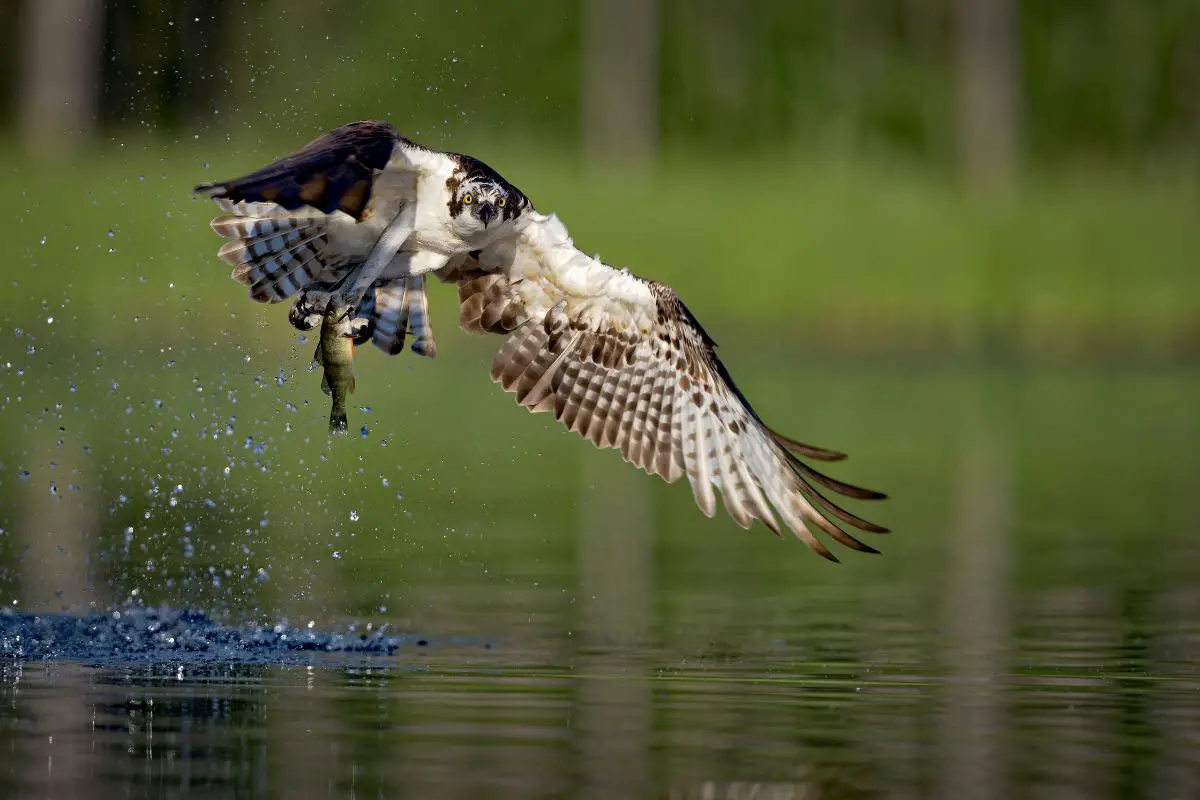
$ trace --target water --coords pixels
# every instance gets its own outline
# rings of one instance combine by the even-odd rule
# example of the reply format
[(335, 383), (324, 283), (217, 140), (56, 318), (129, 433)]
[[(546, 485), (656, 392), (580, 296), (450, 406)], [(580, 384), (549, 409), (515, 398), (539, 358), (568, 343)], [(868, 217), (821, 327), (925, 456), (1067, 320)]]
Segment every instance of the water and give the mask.
[[(872, 539), (882, 557), (837, 550), (844, 564), (830, 566), (793, 540), (698, 514), (686, 486), (664, 486), (516, 407), (485, 379), (490, 346), (447, 333), (448, 355), (431, 361), (361, 359), (355, 424), (370, 422), (370, 436), (328, 440), (316, 375), (304, 372), (309, 351), (275, 330), (258, 345), (125, 350), (48, 339), (26, 375), (4, 374), (0, 462), (0, 794), (560, 797), (1200, 797), (1200, 548), (1192, 502), (1200, 461), (1199, 375), (1189, 367), (1110, 366), (1050, 368), (867, 364), (845, 367), (726, 347), (734, 373), (767, 419), (788, 433), (852, 453), (830, 473), (892, 494), (887, 503), (851, 507), (897, 532)], [(122, 623), (99, 649), (81, 632), (38, 650), (3, 634), (5, 622), (123, 612)], [(193, 609), (170, 624), (196, 629), (169, 646), (147, 647), (142, 632), (172, 609)], [(281, 645), (275, 629), (328, 643), (387, 636), (388, 646), (330, 651)]]
[(73, 661), (6, 662), (0, 669), (0, 789), (7, 794), (75, 795), (86, 790), (156, 795), (263, 794), (345, 797), (444, 796), (533, 797), (990, 797), (1194, 797), (1200, 780), (1196, 757), (1200, 736), (1200, 626), (1195, 622), (1196, 590), (1189, 587), (1140, 596), (1100, 588), (1058, 588), (1009, 598), (1015, 625), (995, 632), (960, 629), (917, 599), (867, 587), (872, 613), (863, 617), (802, 597), (763, 610), (732, 597), (711, 598), (727, 608), (721, 624), (696, 622), (706, 632), (693, 647), (667, 644), (662, 634), (623, 644), (562, 627), (568, 622), (527, 600), (520, 613), (546, 616), (499, 641), (407, 642), (390, 657), (308, 656), (310, 662), (279, 665), (173, 661), (95, 665)]

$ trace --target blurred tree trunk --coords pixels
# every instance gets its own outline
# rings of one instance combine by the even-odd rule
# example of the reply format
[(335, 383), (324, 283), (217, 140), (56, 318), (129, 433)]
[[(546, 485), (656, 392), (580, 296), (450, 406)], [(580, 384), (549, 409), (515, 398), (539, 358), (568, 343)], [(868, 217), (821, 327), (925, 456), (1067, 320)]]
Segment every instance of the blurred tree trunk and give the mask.
[[(230, 50), (227, 44), (239, 23), (229, 0), (125, 0), (107, 5), (100, 118), (102, 123), (130, 124), (148, 130), (205, 128), (213, 119), (221, 88), (230, 85), (229, 68), (240, 64), (242, 59), (222, 60)], [(258, 3), (245, 3), (252, 10)]]
[(583, 52), (582, 123), (584, 144), (590, 155), (598, 159), (618, 157), (639, 161), (651, 161), (656, 153), (659, 130), (659, 0), (584, 0), (583, 27)]
[(183, 0), (181, 12), (182, 23), (179, 27), (179, 97), (181, 121), (192, 126), (205, 123), (211, 118), (216, 99), (215, 92), (221, 67), (221, 57), (225, 51), (224, 38), (230, 26), (229, 4), (224, 0)]
[(579, 682), (577, 726), (580, 732), (580, 773), (586, 778), (581, 797), (645, 797), (652, 786), (649, 733), (652, 727), (652, 697), (644, 660), (635, 657), (650, 631), (653, 600), (654, 548), (650, 481), (617, 458), (583, 458), (578, 547), (580, 610), (577, 663), (586, 677)]
[(941, 723), (940, 762), (947, 767), (940, 772), (938, 796), (950, 798), (970, 797), (985, 800), (1010, 796), (1006, 783), (1009, 772), (1005, 747), (1005, 710), (1002, 691), (996, 677), (1008, 673), (1007, 647), (1012, 637), (1009, 601), (1012, 558), (1011, 541), (1015, 478), (1008, 444), (982, 407), (971, 427), (959, 474), (959, 514), (953, 543), (944, 604), (944, 662), (953, 678), (943, 690), (944, 702)]
[(960, 160), (967, 178), (972, 184), (986, 186), (1010, 185), (1016, 178), (1020, 127), (1018, 13), (1016, 0), (955, 0), (957, 49), (958, 136)]
[(103, 0), (28, 0), (23, 7), (21, 44), (20, 115), (22, 133), (27, 149), (36, 154), (61, 153), (63, 148), (75, 146), (90, 137), (95, 128), (98, 108), (104, 7)]

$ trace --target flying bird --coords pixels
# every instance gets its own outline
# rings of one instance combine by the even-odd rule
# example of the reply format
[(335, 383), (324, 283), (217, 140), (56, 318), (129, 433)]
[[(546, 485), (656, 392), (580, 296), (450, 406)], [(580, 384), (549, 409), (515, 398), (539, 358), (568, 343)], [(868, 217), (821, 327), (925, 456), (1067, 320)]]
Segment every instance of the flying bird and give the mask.
[(577, 248), (560, 219), (536, 211), (526, 195), (477, 158), (419, 146), (385, 122), (355, 122), (329, 132), (293, 154), (243, 178), (198, 186), (227, 214), (212, 220), (214, 231), (232, 240), (219, 251), (256, 301), (275, 302), (298, 296), (289, 318), (302, 329), (319, 323), (330, 303), (344, 303), (355, 315), (351, 334), (394, 355), (411, 334), (415, 353), (435, 355), (425, 298), (426, 275), (457, 285), (462, 329), (508, 337), (493, 359), (490, 376), (524, 408), (548, 414), (598, 447), (618, 449), (626, 461), (671, 483), (686, 476), (701, 512), (714, 516), (718, 491), (729, 516), (746, 529), (757, 519), (778, 535), (785, 524), (814, 551), (833, 562), (839, 560), (815, 534), (819, 531), (852, 550), (878, 552), (846, 531), (846, 526), (873, 533), (888, 532), (829, 500), (823, 490), (858, 499), (883, 499), (885, 495), (825, 476), (803, 460), (838, 461), (846, 455), (790, 439), (764, 424), (716, 354), (716, 343), (671, 287), (611, 266)]
[(493, 243), (512, 240), (517, 222), (533, 207), (526, 196), (487, 165), (467, 155), (431, 150), (401, 135), (389, 123), (369, 121), (347, 124), (320, 137), (289, 156), (241, 178), (197, 186), (196, 191), (211, 196), (228, 215), (212, 221), (213, 229), (232, 240), (221, 248), (218, 256), (235, 267), (233, 277), (246, 285), (253, 300), (274, 303), (298, 295), (288, 318), (301, 331), (320, 325), (329, 302), (359, 311), (351, 325), (360, 340), (370, 336), (379, 347), (394, 354), (402, 348), (406, 325), (416, 325), (413, 351), (431, 356), (435, 348), (427, 320), (424, 275)]

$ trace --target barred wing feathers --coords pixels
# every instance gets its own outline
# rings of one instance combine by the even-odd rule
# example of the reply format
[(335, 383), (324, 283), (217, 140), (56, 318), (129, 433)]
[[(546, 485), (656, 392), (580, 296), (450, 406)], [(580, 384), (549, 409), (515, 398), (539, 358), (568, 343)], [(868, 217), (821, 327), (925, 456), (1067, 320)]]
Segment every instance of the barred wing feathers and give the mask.
[(436, 344), (430, 323), (424, 275), (393, 278), (378, 282), (367, 294), (364, 300), (365, 307), (360, 307), (358, 314), (369, 320), (362, 336), (388, 355), (396, 355), (403, 350), (407, 335), (414, 338), (409, 348), (419, 355), (434, 357), (436, 353)]
[(364, 121), (347, 124), (319, 137), (296, 152), (246, 176), (197, 186), (196, 192), (210, 196), (225, 214), (210, 223), (217, 233), (232, 240), (220, 249), (218, 256), (235, 267), (233, 277), (247, 285), (254, 300), (277, 303), (315, 284), (333, 283), (368, 257), (387, 225), (404, 204), (416, 198), (417, 173), (445, 165), (447, 156), (423, 147), (402, 136), (387, 122)]
[(817, 528), (847, 547), (864, 552), (878, 552), (845, 531), (834, 520), (873, 533), (887, 531), (835, 505), (817, 487), (859, 499), (879, 499), (885, 495), (838, 481), (811, 468), (798, 456), (833, 461), (845, 455), (788, 439), (765, 426), (714, 352), (717, 346), (671, 288), (610, 267), (576, 250), (560, 221), (534, 213), (513, 248), (480, 254), (477, 269), (456, 272), (460, 301), (460, 323), (467, 331), (505, 333), (510, 336), (494, 358), (490, 375), (523, 406), (535, 412), (550, 412), (567, 428), (602, 448), (617, 448), (629, 462), (672, 483), (686, 475), (698, 506), (705, 515), (714, 516), (718, 491), (730, 516), (745, 529), (757, 518), (777, 534), (781, 530), (776, 514), (812, 549), (829, 560), (838, 560), (814, 534)]
[(261, 302), (280, 302), (313, 284), (336, 281), (350, 264), (347, 255), (330, 245), (330, 219), (326, 214), (313, 209), (289, 211), (273, 203), (259, 203), (216, 198), (216, 204), (226, 214), (212, 219), (211, 226), (216, 233), (231, 240), (220, 247), (218, 256), (233, 267), (232, 277), (247, 286), (252, 299)]

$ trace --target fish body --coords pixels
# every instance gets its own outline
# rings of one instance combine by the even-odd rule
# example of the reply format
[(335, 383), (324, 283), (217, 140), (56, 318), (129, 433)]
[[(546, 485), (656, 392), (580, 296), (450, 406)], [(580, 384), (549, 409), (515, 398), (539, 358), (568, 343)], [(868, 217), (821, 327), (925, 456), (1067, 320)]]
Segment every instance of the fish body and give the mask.
[(322, 390), (332, 398), (329, 428), (330, 433), (345, 433), (348, 427), (346, 408), (347, 395), (355, 391), (355, 379), (353, 373), (354, 343), (347, 329), (348, 315), (345, 308), (336, 308), (332, 303), (324, 314), (314, 360), (323, 367)]

